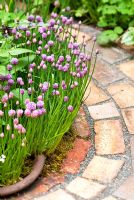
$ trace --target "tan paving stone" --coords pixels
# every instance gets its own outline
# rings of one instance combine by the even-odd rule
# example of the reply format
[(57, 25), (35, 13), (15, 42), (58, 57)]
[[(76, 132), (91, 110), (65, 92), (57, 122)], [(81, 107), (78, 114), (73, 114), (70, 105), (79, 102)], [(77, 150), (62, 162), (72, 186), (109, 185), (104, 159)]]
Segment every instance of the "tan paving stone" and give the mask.
[(97, 180), (103, 183), (110, 183), (113, 179), (117, 177), (118, 173), (123, 165), (124, 161), (122, 160), (118, 160), (110, 159), (99, 156), (94, 156), (94, 157), (91, 161), (86, 169), (83, 174), (83, 177), (94, 180)]
[(102, 120), (95, 122), (95, 123), (94, 127), (96, 135), (95, 136), (95, 144), (96, 154), (101, 155), (114, 154), (123, 153), (125, 151), (125, 147), (124, 142), (122, 128), (119, 120)]
[(90, 181), (86, 179), (79, 177), (78, 177), (72, 181), (67, 187), (67, 190), (72, 193), (77, 195), (85, 199), (88, 199), (89, 200), (98, 196), (106, 187), (107, 186), (91, 181), (90, 179)]
[(123, 73), (133, 80), (134, 80), (134, 60), (132, 61), (128, 61), (124, 63), (121, 63), (121, 64), (117, 66)]
[(134, 137), (132, 136), (130, 140), (131, 150), (131, 154), (132, 162), (133, 172), (134, 170)]
[(127, 109), (123, 109), (122, 112), (123, 117), (127, 127), (130, 134), (134, 134), (134, 122), (133, 124), (134, 120), (134, 108), (129, 108)]
[(87, 106), (96, 104), (104, 101), (109, 99), (111, 97), (108, 97), (102, 89), (98, 87), (92, 82), (91, 82), (88, 87), (84, 96), (85, 101), (83, 102), (85, 102)]
[(110, 196), (103, 199), (104, 200), (117, 200), (117, 198)]
[(119, 72), (120, 71), (112, 66), (111, 68), (108, 64), (107, 64), (102, 61), (101, 61), (98, 59), (96, 64), (95, 71), (93, 75), (93, 76), (102, 86), (106, 86), (107, 84), (112, 83), (116, 81), (120, 80), (124, 78), (124, 75), (123, 74)]
[[(79, 35), (78, 32), (78, 30), (72, 29), (71, 31), (70, 29), (68, 30), (72, 35), (76, 34), (78, 37), (77, 36), (77, 41), (79, 44), (83, 43), (83, 35), (84, 37), (84, 41), (86, 42), (90, 40), (91, 40), (92, 37), (91, 37), (90, 33), (86, 33), (79, 31)], [(73, 37), (72, 39), (72, 43), (74, 41)]]
[(100, 105), (89, 106), (88, 109), (92, 118), (96, 120), (101, 119), (111, 118), (114, 117), (118, 117), (120, 116), (118, 111), (113, 102), (107, 102), (109, 103), (104, 103)]
[(58, 190), (54, 192), (51, 192), (51, 193), (45, 196), (37, 197), (39, 198), (34, 198), (34, 200), (64, 200), (62, 199), (67, 200), (75, 200), (72, 196), (63, 190), (61, 189)]
[(108, 87), (108, 91), (113, 97), (117, 104), (118, 104), (120, 108), (124, 108), (134, 106), (134, 86), (131, 85), (127, 83), (117, 83)]
[[(112, 64), (118, 61), (127, 57), (129, 56), (126, 54), (121, 53), (123, 52), (116, 51), (112, 48), (106, 47), (102, 47), (96, 43), (95, 45), (95, 49), (99, 49), (100, 50), (99, 57), (100, 57), (107, 62), (111, 64)], [(87, 42), (87, 46), (86, 47), (87, 51), (91, 51), (92, 49), (92, 42), (91, 40)]]
[(129, 177), (122, 185), (121, 185), (117, 191), (115, 191), (114, 195), (121, 198), (128, 200), (134, 200), (134, 174), (130, 176)]

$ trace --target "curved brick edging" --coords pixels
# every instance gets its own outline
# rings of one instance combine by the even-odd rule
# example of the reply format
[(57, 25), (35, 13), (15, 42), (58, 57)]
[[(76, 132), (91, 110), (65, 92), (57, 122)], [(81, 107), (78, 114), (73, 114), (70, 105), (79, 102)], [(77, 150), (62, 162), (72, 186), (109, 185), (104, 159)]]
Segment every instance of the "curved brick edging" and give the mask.
[(49, 191), (50, 189), (59, 184), (64, 184), (65, 180), (65, 177), (69, 174), (75, 175), (76, 174), (79, 172), (80, 165), (81, 163), (85, 158), (92, 145), (90, 139), (90, 129), (88, 123), (86, 119), (86, 115), (84, 109), (81, 107), (77, 117), (73, 125), (73, 130), (74, 128), (76, 132), (77, 130), (77, 136), (74, 142), (73, 147), (67, 154), (66, 158), (63, 162), (61, 169), (61, 172), (57, 173), (51, 173), (48, 177), (40, 178), (36, 181), (33, 185), (22, 192), (16, 195), (5, 199), (13, 199), (11, 198), (18, 200), (31, 200), (41, 195), (43, 195)]
[[(86, 150), (88, 145), (88, 140), (83, 143), (81, 138), (75, 141), (76, 154), (73, 151), (68, 153), (69, 164), (66, 163), (67, 159), (63, 165), (63, 171), (70, 172), (64, 176), (51, 176), (46, 179), (42, 179), (46, 182), (39, 181), (36, 188), (30, 193), (24, 194), (26, 195), (21, 198), (16, 199), (37, 200), (82, 200), (86, 199), (91, 200), (134, 200), (134, 170), (133, 172), (134, 164), (134, 123), (133, 125), (134, 117), (134, 62), (129, 59), (133, 56), (118, 48), (103, 48), (96, 45), (96, 48), (100, 48), (101, 52), (98, 58), (96, 70), (93, 76), (93, 80), (87, 91), (84, 109), (86, 116), (81, 111), (81, 117), (78, 117), (75, 124), (82, 137), (87, 137), (89, 132), (87, 126), (85, 124), (85, 118), (87, 118), (90, 126), (90, 134), (93, 145), (88, 152), (83, 150), (82, 154), (80, 153), (83, 146)], [(90, 53), (91, 51), (92, 43), (90, 39), (93, 35), (98, 33), (98, 31), (92, 27), (82, 26), (82, 31), (87, 34), (88, 38), (86, 50)], [(80, 154), (81, 165), (77, 163)], [(84, 160), (83, 153), (87, 154)], [(78, 147), (80, 143), (81, 148)], [(90, 91), (90, 97), (88, 95)], [(82, 125), (84, 128), (81, 129)], [(75, 164), (73, 168), (73, 163)]]

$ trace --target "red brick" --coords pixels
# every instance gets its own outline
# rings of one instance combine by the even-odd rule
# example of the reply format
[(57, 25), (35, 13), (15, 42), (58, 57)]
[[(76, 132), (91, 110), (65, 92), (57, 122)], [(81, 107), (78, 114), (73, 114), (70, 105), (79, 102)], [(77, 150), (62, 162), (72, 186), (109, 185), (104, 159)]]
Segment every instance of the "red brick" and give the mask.
[(91, 146), (91, 143), (88, 141), (86, 141), (82, 139), (76, 139), (74, 144), (74, 148), (68, 153), (66, 158), (63, 162), (62, 169), (63, 172), (68, 173), (74, 174), (78, 172), (79, 170), (79, 168), (81, 163), (84, 159), (87, 154), (88, 151)]
[(81, 137), (88, 137), (90, 134), (90, 130), (89, 125), (86, 118), (86, 115), (82, 107), (81, 107), (79, 112), (72, 127), (73, 128), (76, 130), (77, 134)]

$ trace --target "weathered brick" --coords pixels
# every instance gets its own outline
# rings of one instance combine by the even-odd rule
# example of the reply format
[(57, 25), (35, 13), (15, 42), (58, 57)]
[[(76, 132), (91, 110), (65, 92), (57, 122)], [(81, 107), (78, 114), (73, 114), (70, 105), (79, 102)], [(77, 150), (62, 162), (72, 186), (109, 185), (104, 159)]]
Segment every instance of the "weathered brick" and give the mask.
[(133, 124), (134, 120), (134, 108), (130, 108), (126, 109), (122, 109), (122, 114), (127, 127), (130, 134), (134, 134), (134, 122)]
[(72, 126), (72, 130), (76, 131), (79, 136), (83, 138), (88, 137), (90, 134), (90, 130), (89, 125), (87, 121), (85, 112), (83, 108), (81, 107), (75, 120), (73, 125)]
[(39, 198), (34, 198), (34, 200), (64, 200), (62, 199), (67, 200), (76, 200), (72, 197), (73, 196), (69, 194), (65, 191), (61, 189), (58, 190), (54, 192), (51, 192), (51, 193), (44, 196), (38, 197)]
[(94, 128), (96, 133), (95, 138), (95, 142), (96, 154), (101, 155), (113, 154), (124, 153), (125, 149), (125, 146), (123, 137), (123, 133), (120, 121), (118, 120), (103, 120), (95, 122)]
[(89, 200), (98, 196), (106, 187), (107, 186), (91, 181), (90, 181), (80, 177), (78, 177), (72, 181), (67, 187), (66, 189), (70, 192), (85, 199), (89, 199)]
[(134, 80), (134, 61), (132, 60), (130, 61), (129, 61), (122, 63), (121, 64), (117, 66), (123, 73), (133, 80)]
[(121, 198), (129, 200), (134, 200), (134, 174), (130, 176), (129, 175), (129, 179), (128, 177), (127, 180), (120, 186), (118, 190), (114, 192), (114, 195)]
[(85, 101), (84, 101), (87, 106), (93, 105), (104, 101), (108, 100), (110, 97), (106, 95), (104, 91), (100, 88), (96, 86), (93, 82), (91, 82), (88, 87), (84, 96)]
[(117, 198), (110, 196), (103, 199), (104, 200), (119, 200)]
[(87, 168), (85, 170), (83, 174), (83, 177), (94, 180), (97, 180), (103, 183), (110, 183), (113, 179), (117, 177), (118, 173), (123, 165), (124, 161), (122, 160), (118, 160), (110, 159), (98, 156), (94, 156), (94, 157), (91, 161)]
[(98, 59), (96, 64), (95, 71), (93, 75), (93, 76), (102, 86), (106, 86), (110, 83), (112, 83), (116, 81), (120, 80), (124, 78), (124, 75), (123, 74), (119, 72), (119, 70), (113, 67), (111, 67), (107, 64), (103, 62)]
[(119, 106), (120, 108), (124, 108), (134, 106), (134, 87), (131, 85), (127, 83), (117, 83), (115, 84), (114, 84), (108, 87), (108, 91), (112, 96), (116, 102)]
[(91, 143), (88, 141), (83, 140), (85, 139), (76, 139), (74, 144), (74, 148), (69, 152), (68, 153), (65, 160), (63, 161), (62, 170), (63, 172), (68, 173), (74, 174), (78, 172), (80, 165), (80, 164), (84, 159), (87, 153), (89, 148), (91, 147)]
[(111, 118), (114, 117), (118, 117), (120, 116), (118, 111), (113, 102), (107, 102), (109, 103), (104, 103), (100, 105), (89, 106), (88, 109), (92, 118), (96, 120), (101, 119)]

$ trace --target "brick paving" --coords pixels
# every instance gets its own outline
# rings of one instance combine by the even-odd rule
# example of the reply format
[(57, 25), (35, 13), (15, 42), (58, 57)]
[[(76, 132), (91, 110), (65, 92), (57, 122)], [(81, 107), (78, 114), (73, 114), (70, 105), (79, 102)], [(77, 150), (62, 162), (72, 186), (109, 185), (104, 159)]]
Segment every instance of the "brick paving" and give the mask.
[[(92, 200), (134, 200), (134, 81), (134, 60), (132, 59), (132, 55), (119, 48), (105, 48), (101, 47), (96, 44), (96, 48), (101, 50), (100, 55), (98, 55), (98, 60), (93, 79), (85, 94), (84, 101), (87, 117), (82, 109), (76, 119), (74, 125), (78, 132), (80, 138), (75, 141), (74, 148), (67, 156), (63, 163), (62, 171), (66, 171), (67, 175), (65, 176), (52, 174), (49, 178), (44, 178), (31, 193), (27, 192), (23, 197), (15, 198), (22, 200), (85, 200), (83, 199)], [(81, 43), (83, 33), (86, 32), (86, 42), (87, 44), (86, 49), (87, 53), (91, 53), (91, 37), (100, 32), (94, 28), (83, 25), (82, 26), (79, 38), (79, 43)], [(92, 121), (93, 130), (90, 132), (89, 126)], [(93, 147), (89, 141), (89, 137), (92, 137)], [(88, 118), (89, 124), (87, 121)]]

